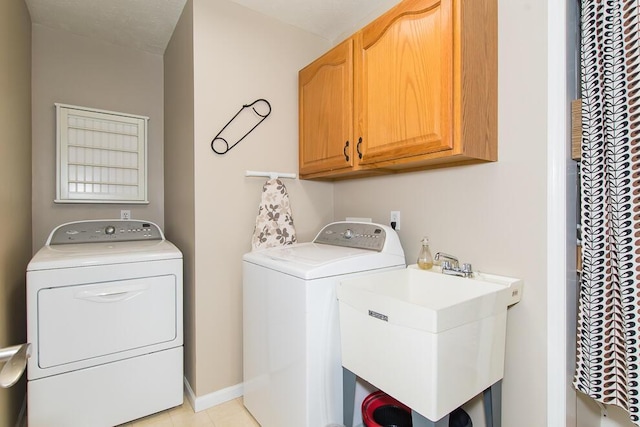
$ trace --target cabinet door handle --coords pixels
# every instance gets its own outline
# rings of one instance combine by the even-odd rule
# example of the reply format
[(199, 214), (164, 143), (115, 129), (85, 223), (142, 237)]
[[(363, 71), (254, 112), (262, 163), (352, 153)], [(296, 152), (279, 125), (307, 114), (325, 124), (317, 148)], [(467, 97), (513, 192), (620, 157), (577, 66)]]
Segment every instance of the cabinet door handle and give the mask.
[(349, 141), (347, 140), (345, 144), (345, 146), (343, 150), (343, 153), (347, 162), (349, 162), (349, 156), (347, 152), (347, 150), (349, 146)]
[(356, 150), (358, 154), (359, 159), (362, 159), (363, 155), (361, 151), (360, 152), (360, 148), (362, 141), (362, 137), (360, 137), (357, 144), (356, 149)]

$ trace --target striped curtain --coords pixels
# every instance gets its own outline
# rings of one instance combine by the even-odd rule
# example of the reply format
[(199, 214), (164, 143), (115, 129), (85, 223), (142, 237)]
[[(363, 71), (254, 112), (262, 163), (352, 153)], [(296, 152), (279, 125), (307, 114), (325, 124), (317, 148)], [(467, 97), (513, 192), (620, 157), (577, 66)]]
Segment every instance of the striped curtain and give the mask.
[(630, 418), (635, 424), (640, 425), (640, 150), (640, 21), (638, 0), (582, 0), (581, 84), (582, 96), (581, 217), (583, 249), (578, 315), (577, 348), (577, 363), (574, 385), (577, 390), (604, 404), (617, 405), (629, 412)]

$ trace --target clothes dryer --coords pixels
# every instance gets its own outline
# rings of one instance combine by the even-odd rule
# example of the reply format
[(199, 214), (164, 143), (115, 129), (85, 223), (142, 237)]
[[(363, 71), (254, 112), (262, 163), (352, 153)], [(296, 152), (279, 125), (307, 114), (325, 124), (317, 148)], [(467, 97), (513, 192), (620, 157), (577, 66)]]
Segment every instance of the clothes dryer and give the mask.
[(98, 220), (63, 224), (52, 231), (44, 247), (35, 254), (27, 268), (27, 337), (32, 346), (32, 354), (28, 361), (27, 374), (28, 423), (30, 427), (71, 426), (114, 426), (181, 404), (183, 400), (183, 266), (181, 252), (166, 239), (157, 225), (146, 221)]
[(294, 244), (289, 246), (265, 249), (245, 254), (243, 258), (243, 320), (244, 404), (262, 427), (324, 427), (332, 423), (343, 424), (341, 350), (336, 286), (341, 280), (359, 275), (405, 267), (405, 257), (397, 233), (389, 227), (380, 224), (357, 222), (335, 222), (324, 227), (312, 242)]

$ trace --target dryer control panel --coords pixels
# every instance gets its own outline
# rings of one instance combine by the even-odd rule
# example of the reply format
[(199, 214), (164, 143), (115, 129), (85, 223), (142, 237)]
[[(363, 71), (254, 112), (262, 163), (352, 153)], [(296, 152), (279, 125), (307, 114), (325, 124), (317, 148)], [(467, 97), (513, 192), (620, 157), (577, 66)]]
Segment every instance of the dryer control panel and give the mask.
[(322, 229), (316, 237), (313, 242), (317, 243), (363, 249), (367, 249), (374, 250), (379, 252), (383, 250), (386, 239), (386, 234), (385, 227), (374, 223), (344, 222), (336, 222), (328, 225)]
[(144, 240), (164, 240), (164, 236), (158, 226), (152, 222), (139, 220), (89, 220), (68, 223), (61, 225), (52, 231), (47, 241), (46, 245), (51, 245), (85, 243), (108, 242), (141, 241)]

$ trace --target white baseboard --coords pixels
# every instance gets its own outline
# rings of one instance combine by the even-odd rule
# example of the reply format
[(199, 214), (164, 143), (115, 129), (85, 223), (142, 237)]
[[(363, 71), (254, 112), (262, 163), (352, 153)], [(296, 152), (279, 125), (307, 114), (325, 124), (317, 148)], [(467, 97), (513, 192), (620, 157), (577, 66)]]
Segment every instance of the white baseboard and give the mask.
[(184, 381), (185, 394), (191, 406), (195, 412), (199, 412), (239, 397), (243, 396), (243, 383), (239, 384), (202, 396), (196, 396), (185, 376)]

